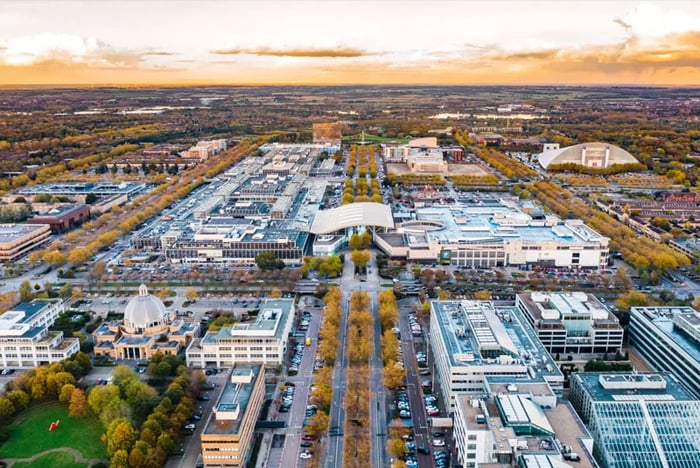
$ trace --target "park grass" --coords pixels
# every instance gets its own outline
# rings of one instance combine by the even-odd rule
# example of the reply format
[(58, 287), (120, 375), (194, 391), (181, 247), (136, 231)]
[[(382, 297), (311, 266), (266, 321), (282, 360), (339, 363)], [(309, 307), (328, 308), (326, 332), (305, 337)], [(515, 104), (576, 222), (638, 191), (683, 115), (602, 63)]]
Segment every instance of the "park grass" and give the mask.
[[(96, 418), (69, 418), (67, 405), (52, 404), (33, 407), (23, 414), (9, 427), (11, 438), (0, 447), (0, 458), (28, 458), (35, 454), (49, 449), (71, 447), (77, 450), (86, 458), (105, 458), (105, 444), (99, 439), (105, 430)], [(48, 426), (55, 420), (60, 420), (59, 428), (49, 433)]]
[(38, 458), (31, 462), (18, 462), (13, 464), (13, 468), (86, 468), (87, 464), (75, 461), (75, 459), (72, 454), (65, 452), (53, 452), (55, 453), (50, 453)]

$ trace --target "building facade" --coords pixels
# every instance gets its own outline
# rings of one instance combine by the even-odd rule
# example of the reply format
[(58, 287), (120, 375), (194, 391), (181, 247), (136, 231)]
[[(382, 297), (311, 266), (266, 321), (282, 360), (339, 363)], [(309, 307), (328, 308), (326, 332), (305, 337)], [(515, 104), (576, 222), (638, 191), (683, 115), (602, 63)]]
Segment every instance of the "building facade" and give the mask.
[(105, 355), (117, 360), (131, 359), (140, 360), (147, 360), (157, 353), (176, 355), (190, 344), (199, 331), (199, 325), (193, 321), (178, 319), (174, 320), (160, 299), (149, 294), (146, 285), (140, 285), (139, 294), (130, 300), (125, 309), (124, 319), (102, 323), (92, 334), (95, 342), (94, 355)]
[(438, 380), (445, 406), (450, 411), (454, 410), (456, 396), (460, 394), (477, 395), (488, 394), (491, 387), (504, 384), (533, 382), (540, 383), (547, 390), (542, 393), (562, 394), (564, 377), (531, 328), (515, 307), (496, 307), (489, 301), (463, 301), (432, 301), (431, 306), (430, 346), (433, 353), (434, 370), (433, 378)]
[(639, 467), (658, 468), (680, 468), (700, 466), (700, 402), (670, 373), (619, 373), (609, 374), (584, 372), (572, 374), (569, 399), (588, 427), (594, 439), (593, 453), (601, 466), (627, 468)]
[(672, 373), (692, 391), (696, 396), (700, 396), (700, 332), (700, 313), (692, 308), (688, 307), (631, 307), (629, 331), (631, 342), (638, 353), (657, 371), (667, 371)]
[(21, 303), (0, 316), (0, 366), (11, 368), (31, 368), (56, 362), (69, 358), (80, 350), (80, 344), (77, 338), (64, 338), (62, 332), (48, 330), (60, 314), (64, 312), (63, 303), (58, 300), (46, 301), (36, 300), (29, 303)]
[(12, 262), (27, 254), (28, 252), (50, 240), (51, 234), (50, 226), (46, 224), (35, 225), (27, 224), (0, 224), (0, 261), (7, 262)]
[(539, 339), (547, 350), (553, 354), (597, 354), (602, 356), (609, 353), (611, 358), (616, 353), (621, 350), (624, 331), (618, 320), (595, 296), (580, 292), (566, 293), (552, 293), (529, 292), (516, 295), (516, 306), (522, 313), (532, 327), (537, 331)]
[(201, 435), (201, 446), (202, 460), (205, 467), (246, 467), (249, 458), (253, 433), (262, 405), (265, 394), (265, 376), (264, 366), (260, 365), (237, 364), (232, 369), (229, 377), (214, 408), (213, 413), (206, 423)]
[(264, 364), (269, 367), (276, 367), (282, 364), (287, 351), (287, 345), (294, 318), (295, 308), (293, 299), (265, 299), (261, 305), (257, 317), (253, 323), (239, 323), (211, 332), (207, 332), (203, 338), (194, 340), (186, 350), (187, 366), (202, 368), (209, 366), (218, 367), (228, 367), (240, 363), (257, 363)]

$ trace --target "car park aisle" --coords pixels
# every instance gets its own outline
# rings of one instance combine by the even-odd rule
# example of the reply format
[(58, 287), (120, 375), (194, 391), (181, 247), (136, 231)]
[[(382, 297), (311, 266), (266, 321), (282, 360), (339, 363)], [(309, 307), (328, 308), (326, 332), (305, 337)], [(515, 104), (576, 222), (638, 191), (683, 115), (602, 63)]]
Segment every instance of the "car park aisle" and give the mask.
[(318, 333), (320, 326), (321, 308), (307, 308), (311, 313), (311, 319), (308, 327), (307, 336), (311, 337), (311, 342), (309, 346), (304, 346), (304, 340), (300, 338), (298, 342), (303, 346), (303, 352), (297, 375), (287, 377), (286, 382), (292, 382), (295, 388), (293, 401), (288, 413), (280, 413), (279, 419), (286, 421), (287, 425), (281, 466), (285, 467), (304, 466), (304, 461), (299, 458), (301, 438), (303, 434), (303, 424), (311, 386), (318, 339)]

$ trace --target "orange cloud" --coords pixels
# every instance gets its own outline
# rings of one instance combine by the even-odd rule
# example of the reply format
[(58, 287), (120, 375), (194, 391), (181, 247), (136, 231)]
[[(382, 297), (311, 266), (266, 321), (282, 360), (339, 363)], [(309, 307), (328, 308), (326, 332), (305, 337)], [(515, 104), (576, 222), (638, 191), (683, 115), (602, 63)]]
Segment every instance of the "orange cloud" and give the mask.
[(279, 57), (294, 57), (317, 58), (351, 58), (367, 56), (376, 54), (361, 49), (349, 47), (327, 48), (301, 48), (279, 49), (260, 47), (262, 48), (239, 48), (212, 50), (210, 53), (217, 55), (249, 55)]

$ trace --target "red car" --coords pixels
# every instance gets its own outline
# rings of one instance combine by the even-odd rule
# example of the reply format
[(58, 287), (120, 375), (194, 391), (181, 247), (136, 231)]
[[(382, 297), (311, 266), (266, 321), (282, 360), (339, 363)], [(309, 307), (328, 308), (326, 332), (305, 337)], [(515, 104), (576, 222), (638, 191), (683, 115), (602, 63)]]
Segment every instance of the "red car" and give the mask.
[(314, 441), (316, 439), (315, 436), (307, 434), (305, 434), (302, 436), (302, 440), (309, 441)]

